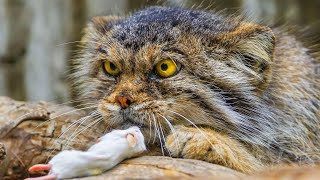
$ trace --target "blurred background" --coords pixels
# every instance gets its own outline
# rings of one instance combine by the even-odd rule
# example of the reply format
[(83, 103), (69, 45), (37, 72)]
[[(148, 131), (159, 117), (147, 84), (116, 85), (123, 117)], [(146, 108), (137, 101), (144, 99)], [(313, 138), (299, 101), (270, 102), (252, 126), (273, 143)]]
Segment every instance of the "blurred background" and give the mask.
[(8, 96), (18, 100), (23, 100), (34, 101), (43, 100), (55, 102), (64, 102), (69, 101), (72, 96), (68, 82), (69, 64), (69, 60), (77, 47), (75, 42), (80, 40), (82, 30), (90, 18), (97, 15), (108, 15), (112, 14), (121, 15), (128, 15), (129, 13), (151, 5), (158, 5), (192, 7), (203, 9), (225, 10), (229, 13), (237, 13), (243, 14), (251, 19), (270, 23), (281, 24), (291, 24), (298, 25), (303, 28), (309, 26), (311, 31), (318, 33), (320, 30), (320, 0), (211, 0), (107, 0), (0, 0), (0, 96)]

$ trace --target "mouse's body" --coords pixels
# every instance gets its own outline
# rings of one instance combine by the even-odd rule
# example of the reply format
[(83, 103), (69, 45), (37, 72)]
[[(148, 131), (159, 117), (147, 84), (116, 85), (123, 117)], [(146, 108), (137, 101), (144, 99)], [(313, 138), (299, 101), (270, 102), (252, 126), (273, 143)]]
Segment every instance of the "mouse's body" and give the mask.
[(75, 177), (79, 177), (95, 175), (100, 174), (105, 171), (113, 167), (120, 162), (126, 158), (120, 158), (109, 156), (110, 155), (105, 156), (90, 152), (85, 152), (79, 151), (72, 150), (68, 151), (64, 151), (60, 153), (52, 159), (48, 164), (52, 166), (49, 174), (53, 174), (56, 175), (57, 179), (62, 179)]
[[(144, 138), (138, 127), (132, 127), (126, 130), (114, 130), (98, 139), (100, 141), (91, 147), (86, 151), (68, 150), (60, 152), (49, 161), (48, 165), (36, 165), (30, 168), (30, 171), (44, 170), (49, 168), (50, 170), (49, 175), (54, 175), (56, 179), (62, 179), (78, 177), (89, 176), (100, 174), (105, 171), (113, 167), (118, 164), (125, 159), (135, 156), (140, 153), (146, 150), (146, 147), (144, 142)], [(43, 166), (44, 168), (36, 169)]]

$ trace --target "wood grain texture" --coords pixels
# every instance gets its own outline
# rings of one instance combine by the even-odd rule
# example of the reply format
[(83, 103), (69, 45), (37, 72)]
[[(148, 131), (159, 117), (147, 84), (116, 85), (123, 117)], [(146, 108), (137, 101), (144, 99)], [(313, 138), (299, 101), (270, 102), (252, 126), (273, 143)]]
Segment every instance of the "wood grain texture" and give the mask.
[[(70, 144), (70, 147), (64, 147), (61, 141), (70, 136), (74, 129), (71, 130), (57, 142), (58, 137), (71, 123), (80, 118), (85, 116), (85, 112), (66, 106), (44, 102), (32, 103), (15, 101), (6, 97), (0, 97), (0, 145), (1, 166), (0, 170), (2, 178), (9, 179), (21, 179), (27, 177), (41, 175), (39, 174), (28, 174), (27, 169), (31, 166), (38, 163), (45, 163), (49, 157), (64, 149), (86, 149), (95, 139), (103, 134), (103, 128), (86, 131), (86, 133), (80, 135), (74, 143)], [(118, 166), (100, 176), (81, 178), (79, 179), (104, 179), (151, 178), (164, 178), (164, 177), (189, 179), (195, 177), (221, 177), (229, 179), (238, 179), (243, 175), (233, 170), (217, 165), (195, 160), (181, 159), (174, 159), (169, 157), (155, 156), (143, 156), (125, 161)]]
[[(85, 112), (70, 107), (53, 104), (45, 102), (31, 103), (20, 102), (4, 97), (0, 97), (0, 143), (4, 144), (6, 151), (6, 155), (4, 160), (1, 160), (0, 172), (0, 176), (15, 179), (20, 179), (28, 176), (27, 170), (31, 165), (39, 163), (46, 163), (49, 157), (51, 157), (63, 149), (85, 149), (94, 142), (97, 138), (103, 134), (104, 130), (103, 125), (99, 126), (95, 126), (98, 128), (91, 129), (81, 134), (66, 146), (67, 140), (78, 127), (78, 130), (91, 122), (88, 120), (81, 125), (77, 124), (66, 131), (67, 127), (73, 122), (86, 116)], [(63, 136), (59, 137), (65, 130), (66, 132)]]
[[(27, 169), (34, 164), (47, 162), (48, 158), (64, 149), (75, 149), (84, 150), (94, 142), (97, 137), (101, 136), (104, 132), (103, 124), (97, 128), (91, 129), (80, 135), (69, 146), (65, 146), (65, 142), (66, 138), (71, 136), (77, 126), (74, 127), (58, 140), (59, 135), (72, 123), (86, 115), (84, 111), (75, 109), (71, 107), (44, 102), (39, 102), (35, 103), (15, 101), (6, 97), (0, 97), (0, 179), (20, 179), (42, 175), (40, 174), (28, 174)], [(81, 180), (124, 179), (210, 179), (217, 180), (221, 179), (236, 180), (250, 179), (273, 180), (279, 180), (283, 179), (294, 180), (313, 180), (320, 179), (320, 167), (301, 167), (297, 166), (293, 167), (287, 167), (281, 166), (277, 167), (250, 175), (246, 175), (225, 167), (201, 161), (188, 159), (181, 159), (159, 156), (143, 156), (136, 158), (130, 159), (123, 162), (114, 168), (101, 175), (92, 177), (76, 178)]]

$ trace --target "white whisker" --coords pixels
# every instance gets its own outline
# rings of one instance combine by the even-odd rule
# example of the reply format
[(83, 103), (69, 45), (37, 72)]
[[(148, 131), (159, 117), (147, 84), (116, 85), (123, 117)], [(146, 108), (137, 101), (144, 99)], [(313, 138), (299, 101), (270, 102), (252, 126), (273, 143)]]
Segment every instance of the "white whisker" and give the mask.
[(157, 123), (156, 119), (153, 113), (152, 114), (153, 118), (155, 127), (155, 131), (159, 138), (161, 149), (163, 155), (164, 157), (164, 151), (162, 142), (160, 134)]
[(90, 107), (86, 107), (78, 109), (77, 109), (63, 113), (59, 115), (49, 119), (41, 123), (34, 128), (32, 129), (35, 130), (44, 124), (52, 120), (67, 114), (78, 111), (87, 109), (96, 108), (98, 107), (96, 106), (88, 106)]
[(152, 136), (152, 128), (151, 130), (152, 126), (152, 123), (150, 114), (148, 112), (147, 116), (148, 114), (149, 126), (149, 136), (147, 144), (149, 144)]
[(67, 143), (64, 145), (69, 146), (70, 142), (69, 144), (70, 140), (72, 142), (75, 138), (86, 130), (94, 125), (100, 121), (104, 119), (101, 117), (99, 117), (99, 118), (90, 123), (83, 128), (82, 128), (78, 133), (76, 129), (70, 137), (69, 139), (68, 137)]
[(197, 129), (205, 139), (209, 142), (212, 147), (213, 145), (213, 144), (201, 129), (190, 120), (184, 116), (176, 112), (169, 110), (167, 110), (181, 117), (187, 121)]
[[(88, 119), (89, 117), (93, 117), (91, 116), (94, 112), (92, 113), (91, 114), (81, 118), (78, 120), (74, 122), (70, 125), (67, 128), (62, 134), (58, 136), (56, 140), (54, 140), (53, 144), (52, 144), (50, 149), (51, 149), (53, 150), (49, 153), (48, 158), (49, 158), (56, 149), (54, 148), (53, 148), (55, 144), (62, 144), (68, 140), (68, 139), (65, 140), (60, 143), (58, 143), (59, 141), (65, 133), (69, 131), (74, 125), (80, 121), (81, 121), (81, 123)], [(85, 120), (82, 120), (83, 119)], [(47, 160), (48, 162), (48, 159)]]
[[(77, 130), (84, 122), (85, 121), (91, 117), (94, 118), (96, 115), (96, 111), (93, 112), (87, 116), (83, 117), (80, 119), (74, 122), (70, 125), (67, 127), (67, 128), (58, 138), (62, 137), (64, 134), (78, 123), (79, 123), (79, 124), (76, 130), (74, 131), (78, 131)], [(78, 122), (81, 121), (80, 123)]]
[[(201, 129), (190, 120), (184, 116), (174, 111), (168, 110), (169, 111), (181, 117), (187, 121), (197, 129), (200, 133), (207, 141), (211, 146), (213, 149), (214, 147), (214, 146), (212, 142), (210, 140)], [(226, 165), (226, 162), (222, 155), (220, 154), (216, 154), (221, 157), (220, 158)]]
[(158, 113), (159, 116), (163, 118), (168, 125), (171, 131), (172, 132), (175, 139), (175, 143), (178, 148), (179, 149), (180, 149), (180, 145), (179, 138), (178, 139), (177, 134), (173, 126), (167, 118), (162, 115)]
[[(165, 136), (163, 130), (163, 129), (160, 122), (159, 121), (159, 126), (161, 134), (163, 139), (163, 143), (165, 144)], [(171, 156), (171, 155), (170, 151), (167, 150), (167, 153), (168, 151), (170, 158)], [(165, 148), (166, 148), (166, 147), (165, 146)]]
[[(71, 137), (73, 137), (77, 132), (81, 125), (82, 127), (83, 123), (85, 123), (90, 117), (95, 118), (95, 117), (99, 117), (99, 113), (96, 112), (98, 111), (95, 111), (93, 112), (88, 116), (81, 121), (73, 132), (70, 136)], [(91, 116), (92, 115), (94, 116)]]
[(55, 141), (55, 142), (59, 140), (59, 139), (63, 137), (63, 135), (64, 135), (73, 127), (78, 123), (84, 121), (83, 119), (85, 119), (89, 117), (90, 117), (90, 115), (86, 115), (88, 116), (85, 116), (73, 122), (59, 135)]

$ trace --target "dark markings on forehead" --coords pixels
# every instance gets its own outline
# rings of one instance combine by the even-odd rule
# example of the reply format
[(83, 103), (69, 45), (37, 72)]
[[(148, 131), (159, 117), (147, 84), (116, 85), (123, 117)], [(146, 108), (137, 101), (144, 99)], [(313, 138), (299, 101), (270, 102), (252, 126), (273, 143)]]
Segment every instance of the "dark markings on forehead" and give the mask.
[(208, 37), (223, 32), (232, 31), (238, 24), (237, 22), (226, 19), (219, 15), (202, 11), (189, 10), (180, 8), (164, 7), (153, 7), (140, 11), (125, 19), (116, 23), (114, 27), (114, 32), (112, 37), (121, 43), (125, 48), (129, 48), (136, 51), (147, 43), (154, 43), (169, 42), (175, 40), (178, 35), (178, 31), (172, 28), (180, 29), (178, 30), (185, 33), (190, 33), (204, 37)]
[(102, 47), (98, 47), (98, 52), (102, 53), (103, 54), (108, 54), (108, 52), (104, 49)]
[(169, 48), (163, 48), (162, 51), (163, 51), (167, 52), (166, 51), (171, 52), (178, 53), (176, 54), (184, 55), (185, 57), (186, 53), (179, 49), (175, 47), (171, 47)]

